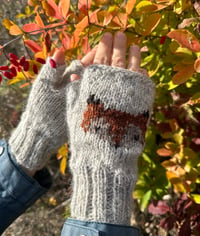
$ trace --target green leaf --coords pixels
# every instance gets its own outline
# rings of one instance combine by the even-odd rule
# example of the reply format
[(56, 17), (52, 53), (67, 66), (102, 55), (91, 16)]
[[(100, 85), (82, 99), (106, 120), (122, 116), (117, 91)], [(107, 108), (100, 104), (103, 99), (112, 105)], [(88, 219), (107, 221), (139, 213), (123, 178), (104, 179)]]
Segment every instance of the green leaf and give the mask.
[(143, 211), (147, 208), (151, 198), (152, 194), (152, 190), (148, 190), (143, 196), (140, 201), (140, 207), (141, 211)]

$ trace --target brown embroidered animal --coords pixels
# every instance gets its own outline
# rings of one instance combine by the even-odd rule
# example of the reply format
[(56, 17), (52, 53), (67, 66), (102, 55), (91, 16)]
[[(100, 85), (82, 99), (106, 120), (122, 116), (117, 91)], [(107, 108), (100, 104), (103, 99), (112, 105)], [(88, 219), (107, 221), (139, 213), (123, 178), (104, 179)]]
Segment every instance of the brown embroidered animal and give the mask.
[[(82, 122), (81, 127), (85, 130), (83, 131), (88, 132), (91, 126), (92, 122), (97, 121), (101, 118), (103, 118), (108, 125), (109, 129), (109, 134), (111, 137), (116, 146), (119, 146), (121, 140), (124, 136), (126, 132), (126, 131), (130, 126), (132, 124), (140, 129), (142, 133), (143, 141), (141, 142), (144, 142), (144, 138), (147, 126), (147, 122), (149, 117), (149, 113), (148, 111), (141, 114), (135, 115), (137, 116), (124, 112), (118, 111), (115, 109), (104, 109), (104, 104), (100, 102), (100, 99), (95, 100), (94, 97), (96, 95), (92, 95), (88, 98), (87, 102), (88, 104), (87, 109), (84, 113)], [(139, 141), (139, 137), (140, 136), (136, 135), (134, 137), (135, 141)], [(95, 127), (96, 131), (102, 127)]]

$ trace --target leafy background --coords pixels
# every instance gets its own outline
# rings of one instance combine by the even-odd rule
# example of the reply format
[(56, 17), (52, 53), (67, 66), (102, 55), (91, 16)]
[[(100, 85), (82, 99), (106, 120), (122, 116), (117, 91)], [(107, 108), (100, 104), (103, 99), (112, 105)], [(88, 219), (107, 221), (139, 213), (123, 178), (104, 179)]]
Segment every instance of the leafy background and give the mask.
[[(1, 42), (1, 64), (7, 68), (1, 68), (1, 88), (2, 94), (12, 94), (8, 98), (8, 104), (16, 104), (16, 109), (9, 105), (7, 109), (11, 109), (9, 119), (3, 119), (2, 125), (9, 128), (16, 126), (21, 110), (20, 101), (24, 101), (31, 84), (34, 80), (42, 64), (41, 59), (45, 59), (53, 54), (57, 48), (63, 47), (66, 51), (66, 63), (70, 63), (72, 59), (80, 58), (96, 45), (104, 32), (108, 31), (113, 33), (120, 30), (126, 33), (128, 40), (128, 46), (134, 43), (141, 47), (142, 55), (142, 66), (147, 69), (150, 77), (156, 84), (156, 98), (150, 127), (147, 133), (145, 150), (139, 160), (139, 178), (133, 196), (135, 200), (135, 214), (133, 222), (141, 227), (144, 235), (159, 235), (159, 225), (164, 228), (163, 235), (199, 235), (200, 229), (200, 216), (199, 212), (200, 196), (200, 76), (200, 1), (176, 0), (139, 1), (133, 0), (124, 1), (116, 0), (81, 0), (77, 1), (61, 0), (29, 0), (16, 15), (16, 19), (2, 17), (2, 22), (12, 38)], [(66, 173), (68, 148), (65, 144), (58, 152), (57, 156), (62, 174)], [(20, 45), (20, 50), (15, 49), (14, 44)], [(10, 135), (4, 131), (1, 136)]]

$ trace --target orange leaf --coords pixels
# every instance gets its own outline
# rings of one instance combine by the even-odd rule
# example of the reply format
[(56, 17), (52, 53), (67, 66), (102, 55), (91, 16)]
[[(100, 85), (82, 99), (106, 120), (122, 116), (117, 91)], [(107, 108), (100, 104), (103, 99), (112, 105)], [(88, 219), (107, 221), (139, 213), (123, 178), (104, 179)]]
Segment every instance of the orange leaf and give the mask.
[(126, 12), (128, 15), (131, 14), (131, 13), (136, 2), (136, 0), (128, 0), (126, 6)]
[(173, 154), (172, 151), (165, 148), (161, 148), (157, 150), (157, 154), (160, 156), (171, 156)]
[(63, 17), (66, 19), (67, 16), (69, 11), (70, 4), (70, 0), (60, 0), (59, 3), (59, 10)]
[(35, 23), (28, 23), (30, 24), (25, 24), (22, 28), (24, 32), (32, 34), (36, 34), (41, 33), (41, 29), (40, 26)]
[(30, 83), (28, 82), (26, 83), (21, 85), (20, 88), (24, 88), (25, 87), (30, 86)]
[(60, 17), (59, 9), (55, 2), (52, 0), (48, 0), (46, 1), (42, 1), (42, 6), (46, 13), (46, 14), (50, 16), (58, 19), (62, 19), (61, 15)]
[(9, 33), (12, 35), (19, 35), (23, 33), (20, 28), (16, 25), (15, 24), (11, 26), (9, 30)]
[(172, 31), (167, 34), (168, 37), (174, 39), (183, 47), (185, 47), (189, 49), (194, 52), (200, 52), (200, 45), (199, 41), (192, 33), (185, 29), (177, 29)]
[(61, 39), (63, 47), (67, 50), (70, 49), (71, 41), (71, 40), (67, 34), (63, 31), (62, 34), (62, 41)]
[(179, 70), (179, 71), (174, 75), (172, 79), (173, 83), (179, 85), (186, 82), (191, 76), (192, 78), (192, 76), (194, 72), (194, 66), (192, 65), (182, 65), (182, 68), (180, 65)]
[(88, 37), (86, 37), (84, 38), (83, 51), (84, 55), (88, 53), (88, 51), (89, 53), (91, 49), (88, 41)]
[(28, 0), (28, 5), (33, 6), (39, 5), (39, 1), (37, 0)]
[(81, 12), (85, 15), (88, 15), (89, 10), (91, 6), (92, 0), (79, 0), (78, 3), (78, 7)]
[[(88, 16), (85, 16), (76, 26), (76, 28), (74, 32), (73, 31), (72, 43), (72, 47), (76, 47), (80, 39), (79, 35), (80, 35), (89, 24), (88, 20)], [(98, 9), (96, 10), (89, 15), (89, 17), (90, 23), (94, 23), (98, 21), (97, 16), (97, 12), (101, 9)]]
[(200, 58), (197, 58), (194, 64), (194, 68), (197, 73), (200, 73)]
[(44, 28), (45, 27), (43, 21), (40, 16), (38, 12), (36, 12), (35, 20), (38, 26), (41, 26), (39, 27)]
[(80, 33), (82, 33), (84, 29), (88, 26), (88, 18), (86, 15), (76, 26), (76, 28), (74, 32), (73, 33), (72, 47), (76, 47), (80, 39), (79, 37)]
[(42, 50), (41, 46), (37, 44), (37, 43), (32, 40), (28, 39), (29, 40), (25, 40), (24, 42), (30, 49), (31, 50), (35, 53), (42, 51)]
[(108, 25), (112, 19), (113, 17), (113, 15), (109, 12), (105, 10), (98, 12), (97, 16), (98, 15), (99, 22), (104, 26)]
[(127, 28), (127, 24), (128, 16), (126, 13), (120, 13), (120, 12), (114, 17), (113, 22), (114, 22), (122, 28), (125, 29)]

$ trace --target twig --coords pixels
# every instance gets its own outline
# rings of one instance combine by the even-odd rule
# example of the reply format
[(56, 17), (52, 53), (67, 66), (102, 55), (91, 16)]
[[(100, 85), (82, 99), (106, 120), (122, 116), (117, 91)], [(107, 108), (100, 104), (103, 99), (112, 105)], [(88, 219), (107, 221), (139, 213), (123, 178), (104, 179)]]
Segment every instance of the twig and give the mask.
[(22, 38), (22, 35), (21, 35), (17, 37), (4, 44), (3, 45), (0, 49), (1, 50), (10, 44), (17, 40)]
[(48, 214), (49, 215), (50, 215), (59, 209), (68, 205), (69, 205), (69, 204), (71, 200), (72, 199), (69, 199), (63, 202), (59, 205), (52, 209)]

